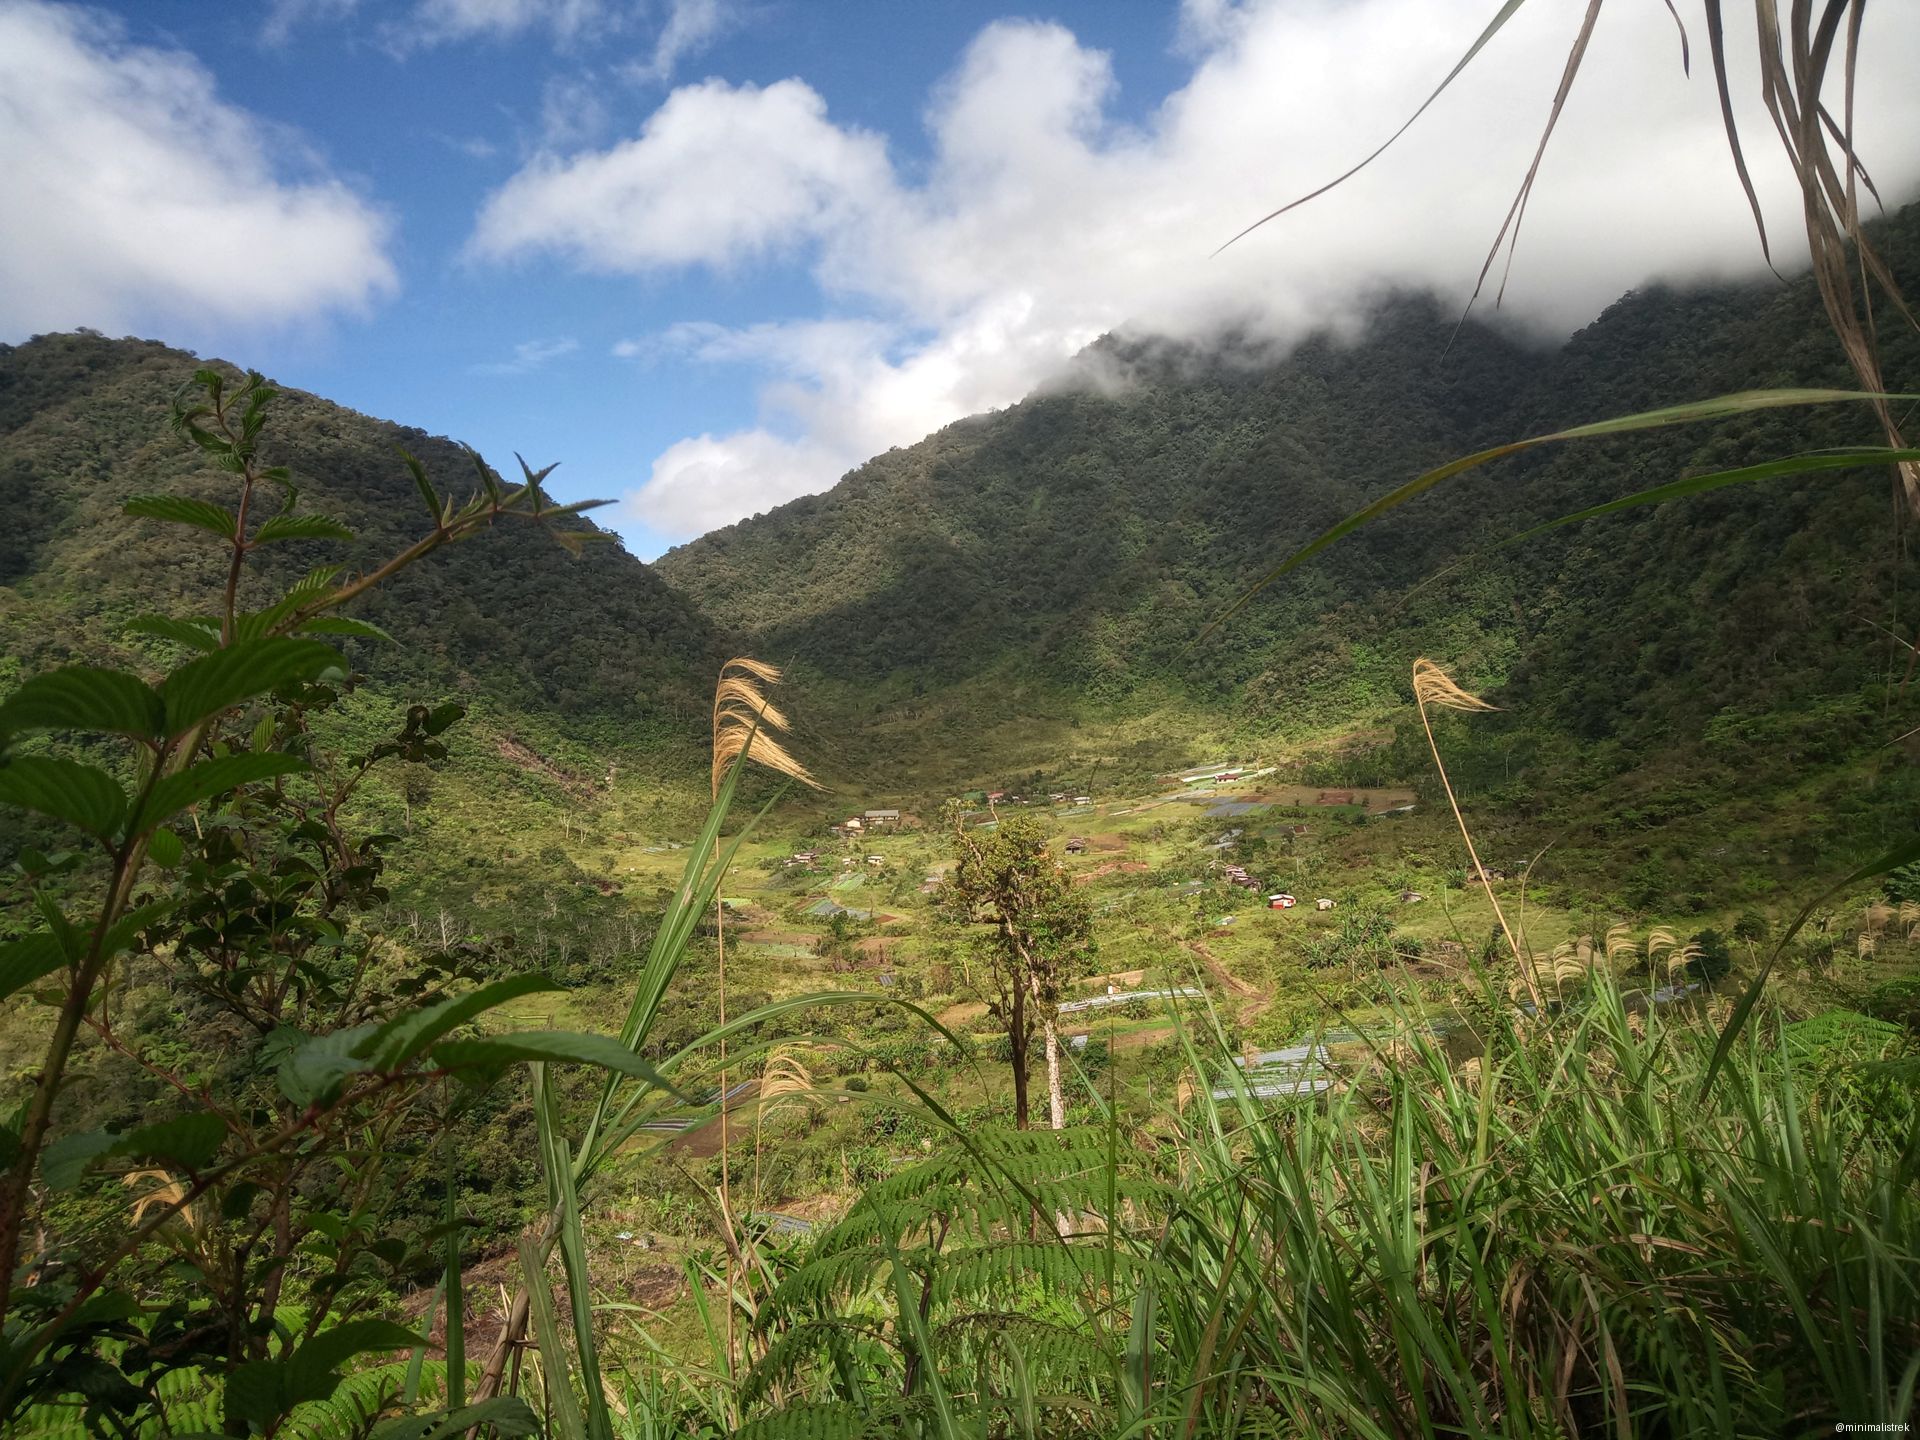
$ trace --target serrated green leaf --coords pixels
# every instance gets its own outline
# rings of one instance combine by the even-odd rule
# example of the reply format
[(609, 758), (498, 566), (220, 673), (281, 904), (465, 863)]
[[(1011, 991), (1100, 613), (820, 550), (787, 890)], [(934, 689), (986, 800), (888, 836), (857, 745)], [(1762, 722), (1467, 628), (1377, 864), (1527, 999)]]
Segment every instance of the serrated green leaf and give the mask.
[(449, 999), (386, 1022), (359, 1051), (378, 1070), (391, 1070), (405, 1063), (453, 1030), (493, 1008), (523, 995), (552, 991), (563, 988), (545, 976), (526, 974), (492, 982), (462, 996)]
[(245, 752), (209, 760), (159, 781), (149, 793), (134, 823), (135, 833), (142, 833), (197, 803), (222, 795), (246, 784), (306, 770), (308, 764), (299, 757), (279, 752)]
[(252, 537), (252, 543), (258, 545), (290, 540), (313, 539), (352, 540), (355, 534), (341, 521), (317, 515), (301, 516), (282, 516), (274, 517), (262, 524)]
[(144, 1161), (159, 1162), (170, 1168), (189, 1173), (199, 1172), (217, 1154), (227, 1134), (226, 1126), (218, 1116), (206, 1111), (197, 1111), (137, 1129), (121, 1138), (111, 1152)]
[(56, 936), (49, 931), (42, 931), (0, 944), (0, 1000), (5, 998), (61, 968), (66, 962), (65, 952)]
[(433, 708), (422, 723), (422, 728), (428, 736), (438, 736), (466, 714), (466, 707), (456, 702), (448, 702)]
[(420, 1343), (420, 1336), (391, 1320), (363, 1319), (348, 1322), (320, 1332), (296, 1351), (289, 1362), (291, 1383), (299, 1400), (323, 1399), (331, 1395), (338, 1382), (337, 1370), (348, 1360), (368, 1352), (406, 1349)]
[(420, 461), (402, 448), (399, 453), (427, 506), (429, 514), (436, 525), (441, 524), (442, 514), (441, 503)]
[(295, 1402), (291, 1397), (290, 1368), (284, 1361), (255, 1361), (238, 1366), (226, 1376), (224, 1391), (225, 1408), (231, 1415), (264, 1428), (291, 1408)]
[(114, 838), (126, 816), (128, 800), (117, 781), (101, 769), (71, 760), (42, 756), (20, 756), (0, 766), (0, 804), (9, 804), (61, 820), (106, 841)]
[(77, 1186), (88, 1164), (112, 1151), (119, 1137), (103, 1130), (64, 1136), (48, 1144), (42, 1152), (40, 1162), (42, 1180), (51, 1190), (62, 1191)]
[(165, 869), (170, 869), (178, 865), (184, 854), (183, 844), (178, 835), (162, 825), (154, 830), (148, 840), (148, 854), (154, 863)]
[(33, 903), (70, 961), (79, 959), (86, 949), (86, 934), (67, 917), (58, 901), (45, 891), (34, 891), (32, 897)]
[(123, 1156), (162, 1164), (190, 1174), (204, 1167), (218, 1151), (226, 1135), (225, 1123), (208, 1111), (195, 1112), (122, 1134), (98, 1130), (65, 1137), (47, 1146), (41, 1157), (42, 1180), (53, 1190), (65, 1190), (77, 1185), (90, 1163), (112, 1156)]
[(0, 706), (0, 748), (22, 733), (40, 730), (76, 730), (121, 734), (144, 740), (158, 737), (165, 719), (162, 701), (154, 689), (127, 672), (87, 666), (68, 666), (26, 680)]
[(170, 641), (201, 652), (207, 652), (218, 648), (220, 639), (218, 626), (212, 622), (203, 620), (184, 620), (154, 615), (143, 615), (130, 622), (126, 628), (129, 633), (146, 635)]
[(132, 498), (123, 507), (123, 513), (134, 517), (158, 519), (193, 526), (230, 540), (237, 534), (237, 521), (233, 512), (209, 502), (168, 495), (149, 495)]
[(346, 1077), (369, 1069), (368, 1062), (355, 1053), (378, 1026), (364, 1024), (307, 1039), (296, 1046), (279, 1065), (277, 1077), (282, 1092), (292, 1104), (306, 1106), (330, 1100)]
[(232, 706), (294, 680), (313, 680), (342, 664), (338, 652), (321, 642), (287, 637), (268, 637), (244, 640), (177, 668), (159, 687), (164, 704), (167, 733), (176, 734)]

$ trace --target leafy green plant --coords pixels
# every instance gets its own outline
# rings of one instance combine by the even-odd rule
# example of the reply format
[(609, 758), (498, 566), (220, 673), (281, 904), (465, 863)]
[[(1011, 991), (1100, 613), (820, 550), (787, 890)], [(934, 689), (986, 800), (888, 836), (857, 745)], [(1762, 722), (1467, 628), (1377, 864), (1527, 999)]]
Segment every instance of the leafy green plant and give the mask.
[[(209, 616), (140, 616), (130, 628), (185, 653), (155, 681), (128, 670), (73, 665), (27, 678), (0, 703), (0, 799), (84, 840), (78, 853), (20, 852), (19, 884), (39, 926), (0, 947), (0, 996), (26, 991), (54, 1012), (48, 1042), (21, 1107), (0, 1135), (8, 1176), (0, 1185), (0, 1415), (59, 1397), (103, 1427), (166, 1411), (161, 1382), (190, 1366), (217, 1388), (224, 1428), (273, 1432), (296, 1407), (330, 1398), (356, 1355), (417, 1345), (414, 1331), (369, 1313), (411, 1247), (382, 1223), (457, 1110), (448, 1081), (483, 1082), (527, 1056), (646, 1069), (631, 1053), (595, 1037), (535, 1032), (499, 1043), (467, 1033), (484, 1012), (548, 983), (528, 976), (482, 985), (458, 962), (391, 970), (352, 917), (384, 900), (381, 852), (391, 837), (353, 835), (345, 815), (358, 784), (381, 763), (439, 761), (461, 706), (412, 706), (398, 731), (361, 754), (335, 758), (316, 743), (312, 722), (358, 681), (329, 639), (384, 637), (340, 608), (427, 555), (510, 517), (557, 522), (587, 507), (549, 503), (535, 473), (508, 489), (474, 456), (478, 492), (463, 504), (442, 497), (418, 462), (405, 458), (430, 513), (428, 532), (384, 563), (350, 579), (324, 565), (260, 608), (243, 604), (248, 559), (270, 545), (351, 538), (340, 521), (303, 511), (289, 472), (264, 462), (260, 447), (275, 392), (255, 373), (237, 385), (208, 368), (176, 408), (176, 429), (234, 482), (234, 506), (163, 494), (130, 499), (126, 514), (211, 534), (227, 559), (218, 610)], [(80, 1130), (62, 1122), (65, 1083), (83, 1036), (147, 1077), (156, 1102), (132, 1128)], [(123, 1167), (128, 1221), (109, 1243), (82, 1250), (49, 1226), (26, 1248), (30, 1220), (106, 1164)], [(121, 1021), (129, 996), (159, 978), (226, 1043), (183, 1070)], [(488, 1413), (511, 1426), (524, 1408), (504, 1405)], [(576, 548), (583, 531), (554, 530)]]

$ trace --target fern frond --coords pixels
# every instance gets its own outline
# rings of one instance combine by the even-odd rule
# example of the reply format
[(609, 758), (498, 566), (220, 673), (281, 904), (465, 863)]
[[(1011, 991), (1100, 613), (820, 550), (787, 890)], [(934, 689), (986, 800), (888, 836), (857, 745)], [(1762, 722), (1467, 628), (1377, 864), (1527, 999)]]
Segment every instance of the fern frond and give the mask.
[[(934, 1304), (945, 1309), (959, 1300), (1015, 1299), (1036, 1287), (1061, 1297), (1104, 1283), (1105, 1252), (1089, 1246), (1065, 1245), (1056, 1240), (1019, 1241), (985, 1244), (942, 1255), (930, 1287)], [(1114, 1251), (1116, 1270), (1138, 1268), (1133, 1256), (1124, 1251)]]
[(874, 1377), (875, 1388), (891, 1388), (897, 1385), (897, 1354), (883, 1337), (882, 1320), (877, 1315), (871, 1322), (830, 1316), (800, 1321), (774, 1340), (741, 1382), (740, 1397), (742, 1404), (758, 1403), (775, 1385), (798, 1388), (809, 1372), (829, 1364), (832, 1347), (837, 1343), (844, 1348), (862, 1377)]

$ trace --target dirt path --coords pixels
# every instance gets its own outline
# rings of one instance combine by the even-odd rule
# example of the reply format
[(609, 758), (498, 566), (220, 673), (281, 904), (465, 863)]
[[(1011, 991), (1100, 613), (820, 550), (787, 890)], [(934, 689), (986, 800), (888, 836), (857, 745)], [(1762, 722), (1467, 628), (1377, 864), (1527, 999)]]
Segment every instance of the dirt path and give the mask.
[(756, 944), (810, 946), (819, 938), (817, 934), (808, 932), (757, 929), (740, 933), (739, 938), (743, 943)]
[(1272, 997), (1266, 992), (1232, 974), (1201, 940), (1184, 942), (1187, 948), (1203, 961), (1211, 976), (1225, 989), (1241, 1001), (1238, 1019), (1243, 1026), (1248, 1024), (1271, 1005)]

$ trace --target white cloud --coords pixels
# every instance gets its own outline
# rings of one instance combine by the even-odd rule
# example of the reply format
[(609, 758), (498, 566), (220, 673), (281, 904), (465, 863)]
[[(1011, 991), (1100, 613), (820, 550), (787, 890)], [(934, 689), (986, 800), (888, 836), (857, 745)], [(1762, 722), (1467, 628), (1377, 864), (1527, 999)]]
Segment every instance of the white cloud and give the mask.
[[(567, 50), (589, 42), (607, 42), (654, 33), (647, 55), (621, 67), (629, 79), (661, 84), (668, 83), (681, 63), (699, 54), (745, 21), (745, 9), (740, 0), (417, 0), (400, 15), (388, 14), (375, 33), (397, 55), (442, 45), (474, 41), (507, 41), (542, 32), (557, 46)], [(361, 13), (363, 0), (271, 0), (261, 31), (263, 44), (283, 47), (303, 25), (341, 22)]]
[[(967, 413), (1020, 398), (1096, 335), (1120, 326), (1187, 339), (1248, 323), (1282, 344), (1319, 325), (1351, 323), (1362, 296), (1395, 286), (1425, 286), (1462, 304), (1535, 145), (1578, 18), (1559, 7), (1527, 6), (1399, 145), (1359, 178), (1210, 259), (1210, 251), (1263, 212), (1326, 181), (1371, 149), (1430, 91), (1487, 21), (1485, 0), (1185, 0), (1177, 40), (1193, 66), (1186, 82), (1135, 125), (1116, 121), (1109, 61), (1056, 25), (1009, 21), (987, 26), (928, 104), (929, 158), (908, 173), (893, 167), (884, 138), (834, 123), (822, 98), (799, 79), (760, 89), (709, 83), (673, 92), (637, 136), (603, 150), (535, 161), (487, 201), (470, 249), (485, 260), (554, 255), (586, 270), (643, 275), (700, 265), (721, 271), (756, 263), (805, 267), (826, 317), (818, 324), (676, 331), (628, 345), (764, 369), (763, 422), (736, 435), (699, 437), (670, 447), (627, 501), (632, 513), (660, 532), (682, 536), (830, 482), (846, 467)], [(1537, 332), (1562, 335), (1633, 286), (1758, 272), (1760, 251), (1727, 155), (1710, 73), (1682, 77), (1672, 18), (1653, 4), (1606, 11), (1528, 212), (1505, 309)], [(1859, 128), (1867, 161), (1889, 200), (1906, 197), (1920, 174), (1920, 95), (1894, 57), (1920, 53), (1920, 5), (1873, 11), (1860, 78)], [(1736, 73), (1740, 106), (1778, 253), (1789, 253), (1799, 232), (1796, 197), (1750, 74)]]
[(614, 0), (418, 0), (408, 20), (395, 28), (393, 38), (416, 44), (437, 44), (478, 38), (509, 39), (535, 29), (546, 29), (558, 43), (568, 44), (589, 36), (621, 29), (631, 21), (637, 7)]
[(515, 346), (512, 358), (506, 361), (474, 364), (470, 368), (473, 373), (485, 375), (512, 376), (527, 374), (544, 367), (553, 361), (575, 352), (579, 347), (578, 341), (570, 337), (548, 339), (537, 339), (521, 342)]
[(807, 86), (791, 79), (762, 89), (713, 81), (676, 90), (647, 123), (640, 136), (600, 153), (537, 158), (488, 198), (469, 248), (477, 258), (504, 259), (544, 252), (558, 253), (591, 270), (632, 273), (669, 266), (730, 265), (843, 229), (887, 192), (893, 181), (879, 138), (841, 129), (827, 120), (824, 102)]
[(296, 30), (304, 24), (340, 20), (350, 15), (357, 9), (359, 0), (271, 0), (260, 35), (264, 44), (277, 47), (287, 44)]
[(730, 0), (669, 0), (668, 13), (657, 37), (650, 60), (632, 67), (635, 78), (662, 84), (669, 82), (682, 62), (702, 52), (741, 23), (744, 17), (741, 7)]
[(0, 8), (0, 194), (8, 219), (0, 228), (0, 337), (85, 325), (107, 330), (198, 321), (277, 323), (338, 309), (356, 310), (397, 289), (397, 275), (386, 254), (387, 222), (366, 201), (332, 179), (287, 180), (277, 175), (259, 120), (219, 99), (209, 73), (187, 54), (127, 45), (116, 27), (72, 7), (16, 1)]
[(818, 442), (787, 440), (758, 428), (720, 438), (705, 434), (677, 441), (655, 460), (646, 487), (648, 499), (644, 512), (648, 523), (667, 534), (695, 534), (713, 527), (716, 513), (731, 519), (751, 514), (820, 489), (823, 478), (839, 461)]
[(541, 152), (569, 148), (599, 140), (606, 133), (611, 122), (602, 87), (586, 76), (555, 76), (543, 86), (539, 127)]

